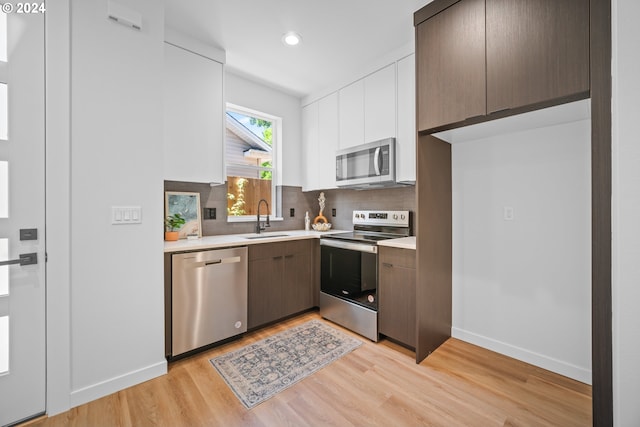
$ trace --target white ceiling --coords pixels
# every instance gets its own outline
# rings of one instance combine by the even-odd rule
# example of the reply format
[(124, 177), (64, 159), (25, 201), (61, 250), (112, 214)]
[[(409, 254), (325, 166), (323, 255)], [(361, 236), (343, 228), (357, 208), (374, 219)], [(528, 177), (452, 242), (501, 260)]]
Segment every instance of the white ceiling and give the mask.
[[(165, 20), (167, 26), (203, 42), (225, 50), (228, 70), (265, 83), (300, 97), (321, 91), (365, 70), (379, 58), (412, 43), (414, 38), (413, 13), (431, 0), (268, 0), (165, 0)], [(304, 41), (298, 47), (287, 47), (281, 43), (281, 35), (291, 30), (300, 33)]]

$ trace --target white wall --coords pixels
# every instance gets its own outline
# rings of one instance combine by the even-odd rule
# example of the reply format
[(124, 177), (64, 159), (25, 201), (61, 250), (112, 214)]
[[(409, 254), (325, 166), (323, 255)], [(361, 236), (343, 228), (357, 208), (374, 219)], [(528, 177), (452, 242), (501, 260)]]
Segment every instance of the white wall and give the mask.
[(71, 376), (70, 371), (70, 267), (71, 263), (70, 258), (70, 173), (70, 124), (70, 0), (60, 0), (47, 5), (46, 22), (46, 132), (46, 205), (50, 208), (46, 210), (47, 282), (47, 397), (46, 401), (48, 414), (53, 415), (68, 409), (70, 405)]
[(278, 161), (281, 161), (282, 181), (277, 185), (301, 186), (303, 181), (300, 166), (302, 140), (300, 99), (277, 90), (246, 79), (240, 76), (227, 72), (225, 76), (225, 100), (230, 103), (255, 110), (282, 118), (283, 136), (281, 149), (278, 155)]
[(640, 300), (640, 106), (640, 81), (638, 77), (640, 62), (637, 47), (640, 34), (637, 18), (640, 14), (640, 3), (636, 0), (613, 0), (613, 100), (612, 104), (613, 114), (613, 204), (612, 208), (613, 232), (613, 278), (612, 282), (613, 312), (613, 359), (614, 425), (622, 427), (640, 425), (640, 406), (637, 401), (640, 394)]
[[(452, 145), (453, 208), (453, 336), (528, 362), (587, 383), (591, 383), (591, 285), (590, 120), (581, 121), (502, 135)], [(503, 219), (504, 207), (513, 207), (515, 219), (508, 221)]]
[[(167, 372), (164, 353), (163, 256), (162, 224), (163, 210), (162, 147), (163, 94), (162, 85), (164, 10), (155, 0), (130, 0), (119, 2), (143, 15), (143, 29), (139, 32), (107, 19), (107, 0), (71, 2), (71, 195), (70, 216), (71, 230), (70, 343), (71, 407)], [(111, 226), (111, 206), (142, 206), (142, 225)]]

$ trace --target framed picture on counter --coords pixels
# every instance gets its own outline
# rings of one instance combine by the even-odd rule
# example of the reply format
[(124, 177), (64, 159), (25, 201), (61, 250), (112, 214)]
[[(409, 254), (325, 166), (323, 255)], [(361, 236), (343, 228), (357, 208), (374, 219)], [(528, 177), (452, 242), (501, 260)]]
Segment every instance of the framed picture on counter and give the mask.
[(181, 192), (165, 191), (165, 217), (173, 215), (177, 213), (181, 214), (187, 222), (178, 230), (180, 239), (185, 239), (189, 236), (193, 236), (202, 237), (202, 232), (200, 202), (200, 194), (192, 192)]

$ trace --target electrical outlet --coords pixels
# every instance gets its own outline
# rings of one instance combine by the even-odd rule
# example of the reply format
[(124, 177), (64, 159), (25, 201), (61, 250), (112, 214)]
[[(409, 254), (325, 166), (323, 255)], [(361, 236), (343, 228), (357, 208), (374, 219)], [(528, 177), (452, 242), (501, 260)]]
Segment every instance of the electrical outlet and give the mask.
[(331, 212), (331, 216), (334, 217), (336, 217), (336, 209), (334, 208), (332, 208)]
[(294, 208), (290, 208), (290, 217), (294, 217), (295, 215), (295, 210)]
[(210, 219), (215, 220), (216, 218), (216, 208), (204, 208), (204, 219), (208, 220)]

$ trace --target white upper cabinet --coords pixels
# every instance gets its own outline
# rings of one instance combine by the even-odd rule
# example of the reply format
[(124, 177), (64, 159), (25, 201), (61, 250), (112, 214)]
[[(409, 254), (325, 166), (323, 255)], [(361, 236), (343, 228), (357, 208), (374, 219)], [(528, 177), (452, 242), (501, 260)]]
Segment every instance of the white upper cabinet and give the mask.
[(339, 90), (339, 148), (341, 149), (350, 147), (364, 143), (364, 125), (365, 121), (364, 117), (365, 113), (364, 104), (364, 78), (357, 81)]
[(393, 63), (343, 88), (339, 92), (339, 148), (341, 149), (396, 136), (396, 64)]
[(368, 143), (382, 139), (396, 136), (396, 64), (394, 63), (368, 76), (364, 80), (364, 138), (363, 143)]
[(411, 54), (397, 62), (397, 125), (396, 148), (396, 180), (400, 182), (410, 183), (414, 183), (416, 178), (416, 160), (415, 156), (416, 146), (416, 123), (415, 100), (415, 55)]
[(306, 191), (318, 189), (319, 187), (318, 183), (319, 169), (317, 160), (319, 148), (318, 137), (318, 123), (319, 117), (318, 113), (319, 107), (317, 101), (302, 108), (303, 154), (303, 190)]
[(392, 137), (396, 137), (396, 180), (405, 183), (415, 183), (415, 163), (416, 132), (415, 121), (415, 55), (411, 54), (302, 108), (304, 182), (303, 191), (337, 188), (335, 180), (335, 156), (337, 150)]
[(206, 183), (223, 183), (225, 179), (224, 167), (223, 106), (223, 67), (221, 63), (165, 42), (164, 93), (164, 180), (170, 180)]
[(318, 189), (329, 189), (336, 188), (336, 152), (338, 148), (339, 123), (338, 110), (338, 93), (334, 92), (318, 101), (319, 124), (318, 131), (319, 149), (317, 161), (318, 173)]
[(335, 177), (335, 157), (338, 144), (338, 93), (335, 92), (302, 108), (303, 133), (304, 179), (303, 191), (305, 191), (336, 188)]

